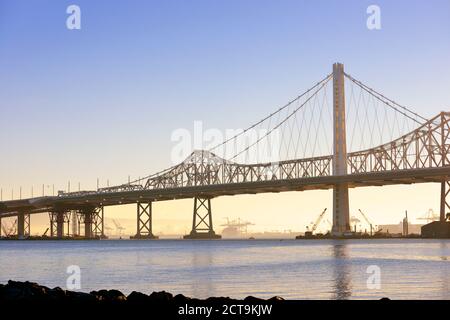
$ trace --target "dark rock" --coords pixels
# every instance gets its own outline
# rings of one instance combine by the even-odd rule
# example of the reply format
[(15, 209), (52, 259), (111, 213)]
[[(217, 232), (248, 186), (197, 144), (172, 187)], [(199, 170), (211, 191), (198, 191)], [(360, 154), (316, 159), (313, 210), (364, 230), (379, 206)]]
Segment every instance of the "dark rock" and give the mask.
[(96, 300), (101, 301), (106, 300), (106, 296), (107, 292), (106, 290), (100, 290), (98, 291), (92, 291), (91, 290), (90, 295), (94, 296)]
[(97, 300), (95, 296), (91, 294), (87, 293), (70, 291), (66, 291), (66, 295), (69, 301), (80, 303), (89, 303), (96, 302)]
[(217, 304), (229, 303), (232, 299), (228, 297), (210, 297), (205, 300), (205, 301), (210, 303)]
[(135, 303), (140, 303), (147, 302), (150, 298), (149, 296), (140, 292), (134, 291), (127, 296), (127, 301)]
[(108, 297), (113, 301), (123, 301), (127, 300), (126, 294), (125, 296), (121, 291), (112, 289), (114, 290), (108, 290)]
[[(86, 304), (93, 303), (131, 303), (142, 303), (157, 306), (165, 305), (165, 306), (174, 304), (179, 305), (187, 303), (196, 304), (205, 301), (209, 304), (216, 305), (240, 301), (227, 297), (211, 297), (203, 300), (187, 297), (181, 294), (174, 296), (170, 293), (165, 291), (155, 292), (149, 295), (134, 291), (127, 296), (117, 290), (106, 290), (92, 291), (91, 293), (75, 292), (56, 287), (52, 289), (32, 282), (20, 282), (11, 280), (5, 285), (0, 283), (0, 302), (9, 301), (13, 302), (18, 301), (59, 302)], [(262, 299), (251, 296), (248, 296), (243, 300), (250, 303), (260, 303), (267, 300)], [(283, 298), (276, 296), (269, 299), (271, 302), (284, 300)], [(389, 300), (387, 297), (380, 300)]]
[(187, 302), (192, 299), (188, 297), (187, 297), (182, 294), (177, 294), (173, 299), (176, 304), (182, 304)]
[(48, 290), (48, 295), (49, 299), (54, 300), (60, 300), (65, 299), (67, 295), (66, 294), (66, 290), (64, 290), (59, 287), (55, 287), (55, 288)]
[(279, 296), (275, 296), (267, 300), (272, 302), (277, 301), (283, 301), (285, 300), (281, 297)]
[(94, 296), (97, 300), (102, 301), (109, 301), (107, 302), (115, 301), (113, 302), (121, 301), (125, 301), (127, 298), (123, 293), (117, 290), (100, 290), (98, 291), (92, 291), (90, 294)]
[(24, 297), (20, 288), (9, 286), (4, 286), (0, 294), (0, 299), (7, 301), (13, 301), (23, 299)]
[(251, 302), (258, 302), (265, 301), (264, 299), (258, 298), (251, 296), (247, 296), (244, 300), (244, 301)]
[(173, 295), (172, 294), (165, 291), (160, 291), (162, 292), (152, 292), (150, 296), (149, 297), (152, 301), (157, 302), (168, 302), (173, 299)]
[(1, 291), (1, 295), (2, 299), (13, 301), (15, 300), (34, 299), (45, 299), (49, 290), (50, 289), (44, 286), (41, 286), (36, 283), (25, 281), (27, 282), (21, 282), (9, 280), (7, 284), (3, 287)]

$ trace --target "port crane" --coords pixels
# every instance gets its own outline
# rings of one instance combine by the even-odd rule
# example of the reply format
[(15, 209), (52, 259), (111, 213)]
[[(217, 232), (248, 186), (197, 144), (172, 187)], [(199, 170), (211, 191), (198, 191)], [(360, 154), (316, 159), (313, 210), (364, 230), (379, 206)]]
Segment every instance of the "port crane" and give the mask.
[(115, 225), (117, 233), (118, 233), (119, 237), (123, 236), (122, 235), (122, 231), (126, 229), (115, 219), (112, 219), (114, 225)]
[(361, 209), (358, 209), (365, 221), (369, 224), (370, 228), (370, 236), (374, 235), (373, 234), (373, 225), (372, 223), (367, 217)]
[(113, 228), (106, 224), (104, 225), (105, 233), (106, 234), (110, 234), (113, 229)]
[(46, 237), (48, 232), (50, 228), (47, 228), (43, 234), (42, 233), (42, 237)]
[(430, 208), (425, 214), (425, 215), (418, 218), (416, 219), (421, 220), (426, 220), (426, 223), (429, 223), (434, 221), (438, 221), (440, 217), (438, 216), (440, 215), (435, 214), (434, 210)]
[[(311, 228), (312, 229), (305, 232), (305, 236), (312, 236), (315, 231), (322, 220), (326, 212), (327, 208), (325, 208), (318, 217), (314, 223)], [(308, 227), (307, 228), (308, 230)]]
[(239, 218), (236, 220), (230, 220), (229, 217), (226, 217), (227, 222), (224, 224), (222, 224), (220, 225), (229, 228), (235, 228), (240, 232), (247, 233), (247, 227), (251, 225), (255, 225), (252, 223), (247, 221), (243, 221)]

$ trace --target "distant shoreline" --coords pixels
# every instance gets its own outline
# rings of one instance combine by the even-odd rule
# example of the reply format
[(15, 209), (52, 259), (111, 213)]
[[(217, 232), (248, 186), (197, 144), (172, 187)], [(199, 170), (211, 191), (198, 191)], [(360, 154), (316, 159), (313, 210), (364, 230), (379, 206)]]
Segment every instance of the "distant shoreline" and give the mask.
[(419, 235), (411, 235), (407, 236), (382, 236), (372, 237), (368, 236), (340, 237), (336, 237), (316, 236), (312, 237), (298, 236), (295, 238), (233, 238), (211, 239), (192, 239), (170, 238), (149, 239), (109, 238), (104, 239), (96, 238), (71, 237), (55, 238), (49, 237), (31, 236), (26, 238), (20, 239), (17, 237), (1, 237), (0, 241), (145, 241), (180, 241), (184, 242), (195, 241), (246, 241), (278, 241), (305, 240), (309, 241), (314, 240), (370, 240), (415, 239), (421, 239), (425, 240), (434, 239), (442, 239), (440, 240), (450, 239), (445, 237), (437, 238), (422, 237)]

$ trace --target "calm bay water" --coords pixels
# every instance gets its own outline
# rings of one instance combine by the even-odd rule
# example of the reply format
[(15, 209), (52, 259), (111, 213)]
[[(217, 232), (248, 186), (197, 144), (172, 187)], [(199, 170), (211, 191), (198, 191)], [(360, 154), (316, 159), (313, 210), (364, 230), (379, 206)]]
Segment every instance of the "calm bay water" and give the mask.
[[(0, 241), (0, 283), (5, 283), (8, 279), (33, 281), (51, 287), (59, 286), (65, 289), (67, 276), (66, 269), (69, 265), (78, 265), (81, 269), (81, 291), (104, 289), (117, 289), (127, 294), (134, 290), (148, 293), (165, 290), (175, 294), (180, 293), (193, 297), (226, 296), (241, 298), (250, 295), (266, 298), (276, 295), (291, 299), (377, 299), (383, 297), (398, 299), (450, 299), (450, 240), (381, 239), (377, 240), (318, 240), (314, 241), (276, 240), (183, 241), (179, 240), (137, 241), (118, 240), (86, 241)], [(381, 275), (381, 289), (367, 289), (367, 280), (370, 275), (366, 271), (370, 265), (380, 266)]]

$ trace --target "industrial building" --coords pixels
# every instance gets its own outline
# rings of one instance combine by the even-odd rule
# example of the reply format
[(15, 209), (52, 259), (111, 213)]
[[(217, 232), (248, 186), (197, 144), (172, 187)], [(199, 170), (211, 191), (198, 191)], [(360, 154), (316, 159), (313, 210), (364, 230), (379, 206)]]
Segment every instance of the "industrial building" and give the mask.
[(421, 229), (423, 226), (423, 224), (416, 224), (408, 223), (407, 231), (405, 230), (403, 221), (402, 221), (397, 224), (392, 224), (378, 225), (379, 231), (380, 229), (383, 233), (396, 234), (400, 234), (404, 235), (411, 234), (415, 234), (420, 235), (421, 233)]
[(450, 238), (450, 222), (448, 221), (434, 221), (428, 224), (427, 224), (422, 227), (421, 234), (423, 238)]

